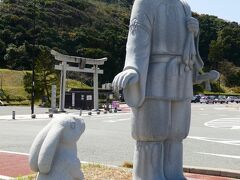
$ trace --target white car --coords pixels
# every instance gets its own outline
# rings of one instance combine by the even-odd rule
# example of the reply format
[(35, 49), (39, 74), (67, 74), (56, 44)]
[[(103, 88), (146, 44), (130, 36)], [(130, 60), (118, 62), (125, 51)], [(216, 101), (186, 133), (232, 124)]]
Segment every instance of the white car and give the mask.
[(218, 103), (223, 104), (223, 103), (227, 103), (226, 96), (220, 95), (218, 97)]
[(203, 104), (201, 103), (206, 103), (207, 102), (207, 98), (208, 97), (204, 96), (200, 98), (200, 103)]

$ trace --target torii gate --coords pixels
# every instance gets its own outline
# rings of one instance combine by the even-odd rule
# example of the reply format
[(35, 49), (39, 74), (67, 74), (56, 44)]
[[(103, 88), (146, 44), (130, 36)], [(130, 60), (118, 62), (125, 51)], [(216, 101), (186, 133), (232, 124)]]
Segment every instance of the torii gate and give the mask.
[[(58, 52), (54, 50), (51, 50), (51, 54), (55, 57), (56, 60), (61, 61), (61, 65), (55, 65), (55, 69), (57, 70), (61, 70), (61, 75), (60, 94), (59, 107), (60, 111), (64, 111), (65, 101), (65, 94), (66, 76), (66, 72), (69, 71), (82, 72), (87, 73), (91, 73), (93, 74), (94, 86), (94, 110), (98, 110), (99, 107), (98, 102), (98, 74), (103, 74), (103, 70), (101, 70), (97, 67), (100, 65), (104, 65), (105, 61), (107, 61), (107, 58), (95, 59), (80, 57), (65, 55)], [(66, 63), (75, 63), (79, 64), (79, 67), (76, 67), (70, 66)], [(92, 65), (94, 66), (91, 68), (85, 68), (86, 63), (87, 64)]]

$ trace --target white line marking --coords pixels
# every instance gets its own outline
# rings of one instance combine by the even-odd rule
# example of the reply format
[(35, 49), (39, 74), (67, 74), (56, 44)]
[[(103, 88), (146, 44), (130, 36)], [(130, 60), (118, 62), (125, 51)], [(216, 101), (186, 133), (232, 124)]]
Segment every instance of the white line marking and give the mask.
[(127, 118), (125, 119), (121, 119), (113, 120), (109, 120), (103, 121), (107, 123), (112, 123), (125, 121), (129, 121), (131, 119)]
[(132, 114), (128, 112), (129, 113), (115, 113), (101, 114), (96, 116), (100, 116), (105, 117), (108, 116), (119, 116), (123, 115)]
[(102, 118), (110, 118), (122, 116), (127, 116), (131, 114), (132, 113), (116, 113), (102, 114), (98, 115), (94, 113), (91, 116), (87, 114), (83, 114), (82, 116), (79, 116), (79, 114), (73, 113), (69, 113), (67, 114), (55, 114), (54, 113), (53, 118), (49, 118), (48, 115), (49, 114), (37, 114), (35, 119), (33, 119), (29, 116), (31, 115), (16, 115), (16, 119), (14, 120), (13, 120), (11, 115), (1, 116), (0, 117), (0, 122), (3, 121), (3, 122), (7, 121), (16, 122), (23, 122), (40, 121), (49, 121), (49, 120), (63, 116), (65, 116), (70, 115), (85, 118), (91, 118), (95, 119)]
[(14, 180), (15, 178), (7, 176), (0, 175), (0, 180)]
[(21, 122), (29, 122), (36, 121), (34, 122), (39, 121), (49, 121), (52, 119), (48, 118), (50, 119), (33, 119), (23, 120), (19, 119), (15, 120), (5, 120), (5, 123), (7, 121), (8, 122), (12, 122), (16, 123)]
[(197, 152), (199, 154), (208, 155), (221, 157), (228, 158), (236, 159), (240, 159), (240, 156), (232, 155), (218, 154), (211, 153)]
[(225, 114), (219, 114), (219, 116), (228, 116)]
[(205, 126), (213, 128), (221, 128), (226, 129), (239, 130), (240, 128), (240, 118), (219, 118), (221, 119), (217, 119), (209, 121), (203, 124), (205, 125)]
[(87, 116), (84, 117), (90, 117), (98, 119), (99, 118), (114, 118), (123, 116), (127, 116), (124, 114), (120, 115), (120, 114), (116, 115), (101, 115)]
[(223, 144), (231, 145), (240, 146), (240, 140), (225, 139), (215, 138), (201, 137), (193, 136), (189, 136), (186, 138), (193, 139), (203, 141), (218, 143)]
[(240, 110), (239, 107), (216, 107), (213, 109), (217, 110), (221, 110), (234, 111), (239, 111)]
[(28, 155), (26, 156), (30, 155), (28, 153), (24, 153), (11, 151), (0, 150), (0, 152), (12, 154), (24, 155)]

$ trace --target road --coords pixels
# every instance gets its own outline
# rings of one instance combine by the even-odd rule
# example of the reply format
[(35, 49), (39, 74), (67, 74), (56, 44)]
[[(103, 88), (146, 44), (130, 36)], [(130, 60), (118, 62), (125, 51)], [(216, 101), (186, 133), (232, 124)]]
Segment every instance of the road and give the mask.
[[(192, 104), (192, 118), (189, 136), (184, 142), (184, 166), (195, 166), (235, 170), (240, 170), (240, 106), (235, 104), (230, 105)], [(112, 114), (102, 114), (89, 116), (85, 114), (83, 117), (86, 124), (86, 130), (78, 142), (78, 154), (80, 159), (84, 161), (96, 162), (105, 164), (120, 165), (125, 161), (132, 161), (134, 146), (135, 142), (132, 140), (130, 132), (130, 113), (114, 113)], [(20, 119), (18, 120), (8, 120), (4, 118), (6, 114), (7, 110), (3, 110), (0, 106), (0, 150), (20, 152), (27, 153), (34, 138), (39, 131), (49, 122), (48, 118), (29, 120)], [(37, 110), (42, 113), (47, 109)], [(71, 112), (74, 113), (78, 114), (77, 110)], [(22, 114), (24, 111), (22, 107)]]

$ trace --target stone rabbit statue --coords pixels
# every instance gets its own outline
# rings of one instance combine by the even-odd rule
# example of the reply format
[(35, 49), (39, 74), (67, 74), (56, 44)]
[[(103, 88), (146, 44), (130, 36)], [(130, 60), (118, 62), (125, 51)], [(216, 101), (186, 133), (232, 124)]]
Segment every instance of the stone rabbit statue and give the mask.
[(30, 149), (30, 153), (29, 160), (30, 167), (34, 172), (38, 172), (37, 180), (83, 180), (84, 176), (80, 168), (80, 161), (77, 156), (77, 145), (76, 143), (85, 129), (85, 124), (83, 120), (79, 118), (72, 116), (66, 116), (54, 119), (45, 127), (44, 127), (36, 137)]

